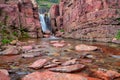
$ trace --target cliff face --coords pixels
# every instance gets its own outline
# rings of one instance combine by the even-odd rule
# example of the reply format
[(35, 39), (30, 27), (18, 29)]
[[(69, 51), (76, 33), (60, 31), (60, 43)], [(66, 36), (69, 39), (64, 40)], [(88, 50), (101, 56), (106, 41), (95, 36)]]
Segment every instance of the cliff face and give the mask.
[[(3, 29), (2, 27), (3, 25), (7, 27), (9, 30), (10, 28), (12, 32), (9, 31), (9, 32), (12, 36), (13, 32), (16, 32), (18, 35), (24, 32), (27, 32), (28, 36), (34, 38), (41, 37), (42, 35), (40, 25), (38, 12), (38, 8), (36, 3), (35, 0), (0, 0), (0, 18), (1, 28)], [(21, 32), (21, 33), (18, 32), (22, 31)]]
[[(59, 27), (63, 27), (65, 29), (65, 33), (64, 37), (77, 39), (86, 40), (94, 40), (107, 42), (111, 42), (112, 40), (120, 29), (120, 0), (61, 0), (58, 8), (53, 5), (50, 10), (51, 19), (55, 21), (53, 21), (51, 22), (52, 26), (59, 28)], [(55, 12), (60, 12), (57, 14), (57, 17)], [(52, 12), (53, 10), (54, 12)], [(58, 10), (60, 11), (57, 11)]]

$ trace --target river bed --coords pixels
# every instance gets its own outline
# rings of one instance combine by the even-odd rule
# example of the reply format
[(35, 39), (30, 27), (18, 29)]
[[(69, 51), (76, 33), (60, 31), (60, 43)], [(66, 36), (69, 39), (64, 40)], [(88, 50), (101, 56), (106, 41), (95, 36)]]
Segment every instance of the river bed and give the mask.
[[(91, 70), (99, 70), (97, 69), (106, 70), (112, 70), (116, 71), (120, 73), (120, 45), (118, 44), (109, 43), (95, 42), (89, 42), (76, 40), (68, 39), (64, 39), (64, 40), (67, 44), (66, 46), (58, 48), (59, 47), (53, 47), (50, 43), (50, 41), (54, 41), (51, 39), (44, 38), (42, 39), (24, 39), (20, 41), (25, 42), (27, 42), (27, 46), (28, 45), (40, 46), (39, 49), (43, 50), (42, 55), (36, 57), (28, 58), (23, 58), (21, 54), (17, 55), (6, 55), (8, 56), (1, 55), (0, 58), (0, 69), (4, 69), (8, 70), (9, 74), (10, 74), (11, 80), (21, 80), (21, 78), (28, 74), (29, 74), (35, 71), (43, 71), (46, 69), (41, 69), (35, 70), (27, 67), (36, 60), (42, 58), (46, 58), (50, 59), (55, 58), (53, 59), (58, 59), (62, 62), (67, 61), (65, 60), (75, 59), (75, 58), (83, 60), (81, 63), (82, 64), (89, 66), (81, 72), (89, 75), (91, 72)], [(100, 50), (92, 51), (83, 51), (81, 52), (77, 51), (74, 49), (77, 44), (83, 44), (95, 46), (99, 47)], [(120, 78), (118, 79), (115, 80), (119, 80)], [(33, 43), (28, 43), (31, 42)], [(86, 56), (87, 54), (87, 58)]]

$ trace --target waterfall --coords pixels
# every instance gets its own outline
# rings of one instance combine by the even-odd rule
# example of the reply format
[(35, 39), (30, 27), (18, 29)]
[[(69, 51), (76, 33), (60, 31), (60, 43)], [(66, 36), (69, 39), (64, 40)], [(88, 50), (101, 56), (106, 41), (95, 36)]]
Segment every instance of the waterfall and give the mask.
[[(45, 20), (45, 15), (44, 14), (40, 14), (39, 12), (40, 24), (41, 22), (42, 31), (45, 32), (49, 31), (52, 32), (52, 28), (50, 27), (49, 20), (49, 15), (48, 13), (47, 19), (48, 21)], [(47, 39), (53, 39), (51, 40), (56, 39), (60, 39), (62, 38), (55, 37), (54, 34), (53, 35), (49, 35), (51, 36)]]
[(44, 17), (46, 16), (43, 14), (39, 14), (40, 21), (42, 29), (43, 32), (50, 31), (47, 24), (46, 23)]

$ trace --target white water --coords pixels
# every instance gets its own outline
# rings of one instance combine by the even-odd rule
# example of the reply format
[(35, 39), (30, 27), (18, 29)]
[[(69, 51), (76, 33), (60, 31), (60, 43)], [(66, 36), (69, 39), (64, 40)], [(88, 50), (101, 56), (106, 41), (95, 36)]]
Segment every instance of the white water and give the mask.
[[(50, 31), (52, 31), (48, 28), (49, 24), (48, 27), (45, 21), (45, 17), (44, 19), (45, 15), (43, 14), (39, 14), (40, 21), (42, 29), (43, 32)], [(58, 39), (62, 39), (57, 37), (56, 37), (53, 35), (52, 35), (48, 38), (46, 38), (51, 40)]]
[(47, 26), (44, 18), (44, 14), (39, 14), (40, 21), (43, 33), (44, 32), (49, 31), (49, 30)]

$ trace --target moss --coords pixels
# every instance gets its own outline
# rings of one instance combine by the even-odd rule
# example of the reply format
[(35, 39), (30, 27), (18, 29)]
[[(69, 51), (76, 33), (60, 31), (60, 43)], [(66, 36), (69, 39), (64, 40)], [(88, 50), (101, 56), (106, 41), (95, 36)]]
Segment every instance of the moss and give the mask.
[(8, 44), (15, 39), (9, 38), (4, 38), (1, 40), (2, 44)]
[(120, 40), (120, 31), (119, 29), (115, 37), (116, 39)]

